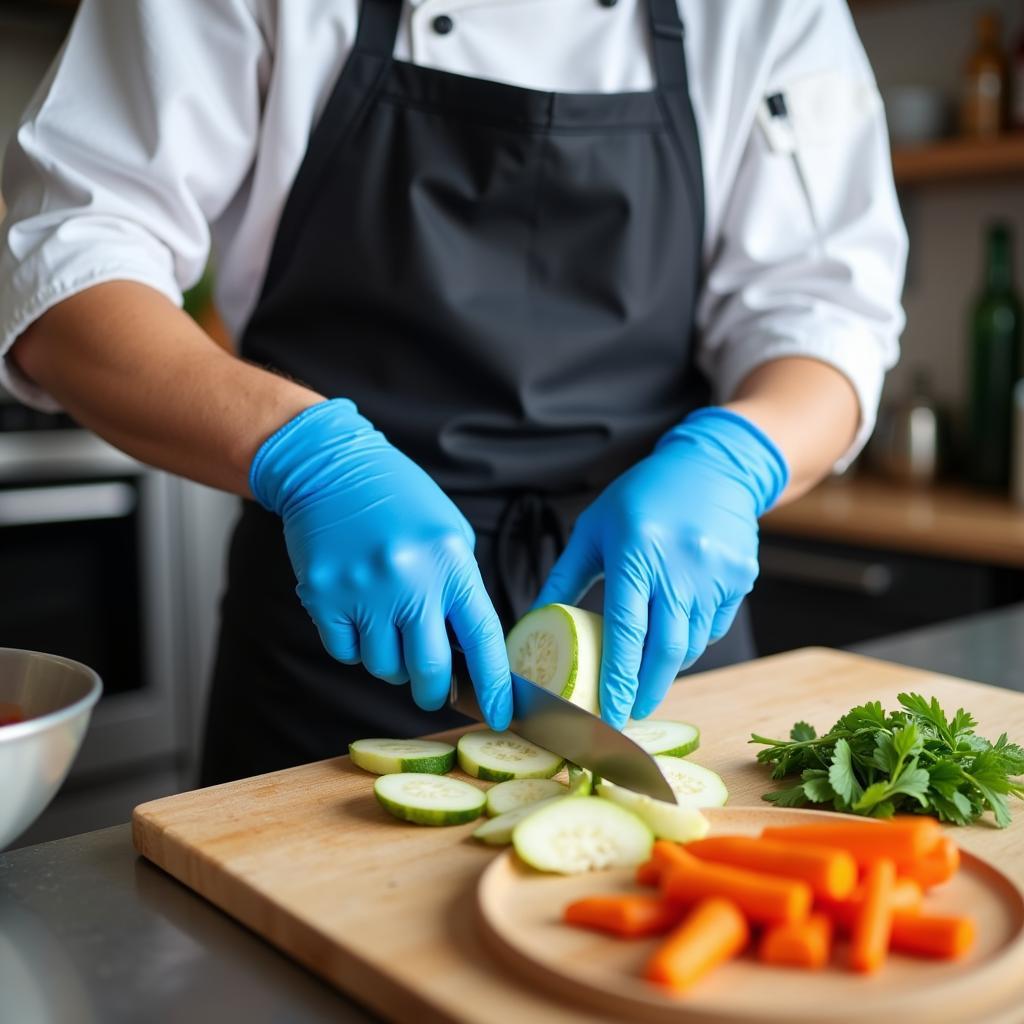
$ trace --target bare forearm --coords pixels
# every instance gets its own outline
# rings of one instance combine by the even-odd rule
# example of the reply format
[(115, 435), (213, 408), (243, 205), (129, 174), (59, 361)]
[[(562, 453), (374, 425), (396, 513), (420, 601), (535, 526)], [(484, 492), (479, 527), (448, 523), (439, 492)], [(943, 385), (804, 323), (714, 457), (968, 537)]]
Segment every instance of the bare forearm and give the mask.
[(258, 447), (276, 428), (323, 397), (312, 390), (246, 363), (220, 348), (187, 316), (156, 290), (131, 282), (109, 282), (89, 289), (58, 304), (32, 325), (16, 343), (11, 354), (20, 370), (52, 395), (82, 424), (141, 461), (234, 493), (248, 495), (248, 468)]
[(846, 377), (833, 367), (814, 359), (793, 357), (776, 360), (758, 367), (744, 380), (727, 406), (757, 424), (778, 445), (790, 466), (790, 482), (777, 503), (781, 504), (799, 497), (825, 476), (853, 441), (859, 422), (859, 405), (854, 389)]

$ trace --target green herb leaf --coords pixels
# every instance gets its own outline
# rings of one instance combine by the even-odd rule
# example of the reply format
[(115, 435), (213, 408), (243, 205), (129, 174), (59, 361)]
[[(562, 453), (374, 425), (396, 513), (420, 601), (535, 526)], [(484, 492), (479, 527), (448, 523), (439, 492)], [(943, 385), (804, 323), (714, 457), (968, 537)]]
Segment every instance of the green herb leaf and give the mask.
[(763, 745), (756, 760), (771, 767), (774, 779), (800, 774), (801, 783), (766, 794), (764, 798), (777, 805), (794, 807), (830, 803), (837, 811), (881, 817), (914, 810), (933, 813), (942, 820), (960, 825), (970, 824), (990, 810), (1000, 828), (1010, 824), (1009, 800), (1024, 797), (1024, 766), (1024, 748), (1001, 735), (994, 744), (974, 733), (975, 718), (961, 707), (949, 720), (937, 700), (914, 693), (899, 694), (900, 708), (887, 714), (877, 700), (853, 708), (840, 718), (830, 731), (820, 736), (807, 721), (795, 722), (788, 741), (753, 735), (751, 742)]
[(803, 784), (788, 788), (764, 793), (762, 799), (780, 807), (803, 807), (808, 803)]
[(828, 771), (828, 780), (836, 794), (848, 804), (853, 805), (860, 799), (863, 792), (863, 788), (857, 778), (854, 770), (850, 745), (846, 739), (838, 739), (835, 745), (830, 767)]

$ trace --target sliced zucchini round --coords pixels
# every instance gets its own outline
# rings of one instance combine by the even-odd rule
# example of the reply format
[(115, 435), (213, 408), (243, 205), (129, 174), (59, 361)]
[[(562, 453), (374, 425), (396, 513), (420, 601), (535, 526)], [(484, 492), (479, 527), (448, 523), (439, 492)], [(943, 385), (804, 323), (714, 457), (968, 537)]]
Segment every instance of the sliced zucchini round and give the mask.
[(598, 795), (619, 805), (633, 813), (647, 824), (657, 838), (680, 842), (687, 842), (705, 837), (709, 829), (709, 822), (697, 807), (673, 804), (655, 799), (607, 782), (602, 782), (597, 788)]
[(513, 830), (513, 841), (518, 857), (537, 870), (569, 874), (610, 868), (635, 866), (649, 859), (654, 838), (648, 826), (635, 815), (616, 804), (598, 797), (566, 797), (555, 801), (527, 815)]
[(514, 779), (499, 783), (489, 789), (486, 796), (486, 811), (489, 816), (498, 816), (527, 806), (548, 798), (567, 795), (569, 789), (562, 783), (549, 778), (529, 778), (525, 779)]
[(564, 604), (551, 604), (528, 612), (511, 630), (507, 639), (507, 648), (512, 672), (550, 690), (592, 713), (599, 714), (599, 675), (602, 646), (603, 619), (600, 615)]
[(592, 793), (595, 780), (592, 772), (575, 764), (570, 762), (567, 766), (569, 785), (569, 795), (576, 796), (586, 796)]
[(557, 773), (565, 763), (561, 758), (509, 732), (496, 733), (489, 730), (477, 730), (465, 734), (458, 740), (457, 753), (459, 766), (469, 775), (488, 781), (502, 782), (513, 779), (548, 778)]
[(443, 774), (451, 770), (455, 762), (455, 747), (443, 742), (427, 740), (370, 738), (358, 740), (349, 745), (349, 754), (354, 764), (367, 771), (380, 775), (408, 772), (417, 773)]
[(699, 728), (689, 723), (664, 720), (646, 719), (641, 721), (630, 722), (622, 729), (623, 733), (652, 755), (683, 757), (698, 749), (700, 740)]
[(485, 843), (496, 846), (509, 844), (512, 840), (512, 836), (515, 828), (520, 822), (543, 807), (552, 802), (564, 799), (564, 796), (552, 796), (535, 803), (519, 807), (490, 819), (478, 827), (473, 833), (473, 837)]
[(721, 777), (714, 772), (687, 759), (668, 756), (656, 756), (655, 760), (676, 796), (678, 805), (685, 807), (712, 807), (723, 806), (728, 798), (728, 791)]
[(480, 816), (485, 804), (485, 793), (474, 786), (454, 778), (420, 773), (383, 774), (375, 781), (374, 790), (377, 799), (384, 808), (397, 818), (420, 825), (443, 826), (460, 824), (474, 820)]

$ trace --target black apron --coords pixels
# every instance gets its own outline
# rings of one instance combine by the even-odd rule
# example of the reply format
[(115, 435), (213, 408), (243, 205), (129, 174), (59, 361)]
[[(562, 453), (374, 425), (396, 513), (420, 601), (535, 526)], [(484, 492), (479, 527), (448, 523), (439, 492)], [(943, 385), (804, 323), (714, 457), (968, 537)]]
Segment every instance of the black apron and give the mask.
[[(708, 400), (707, 384), (694, 365), (692, 335), (701, 264), (703, 181), (676, 0), (647, 0), (656, 85), (649, 93), (553, 94), (438, 71), (392, 59), (401, 0), (363, 0), (356, 42), (313, 134), (283, 213), (259, 301), (241, 340), (243, 357), (299, 379), (327, 396), (344, 396), (445, 489), (474, 526), (482, 575), (506, 629), (529, 607), (579, 513), (612, 478), (646, 455), (662, 432)], [(407, 688), (392, 687), (329, 657), (298, 599), (279, 518), (246, 501), (232, 544), (202, 769), (204, 785), (335, 755), (354, 737), (420, 735), (465, 721), (452, 712), (425, 713), (414, 707)], [(701, 668), (752, 656), (749, 627), (742, 616), (729, 635), (700, 660)], [(600, 611), (600, 587), (585, 602)]]

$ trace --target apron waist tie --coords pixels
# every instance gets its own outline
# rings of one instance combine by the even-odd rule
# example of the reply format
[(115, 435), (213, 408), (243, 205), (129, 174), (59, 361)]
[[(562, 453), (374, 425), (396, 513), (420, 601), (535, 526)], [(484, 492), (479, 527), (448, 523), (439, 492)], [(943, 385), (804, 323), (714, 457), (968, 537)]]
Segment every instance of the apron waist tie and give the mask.
[(555, 507), (543, 496), (534, 492), (524, 492), (508, 501), (498, 521), (495, 539), (495, 563), (500, 602), (513, 623), (521, 617), (536, 597), (553, 563), (566, 547), (566, 533), (562, 519)]

